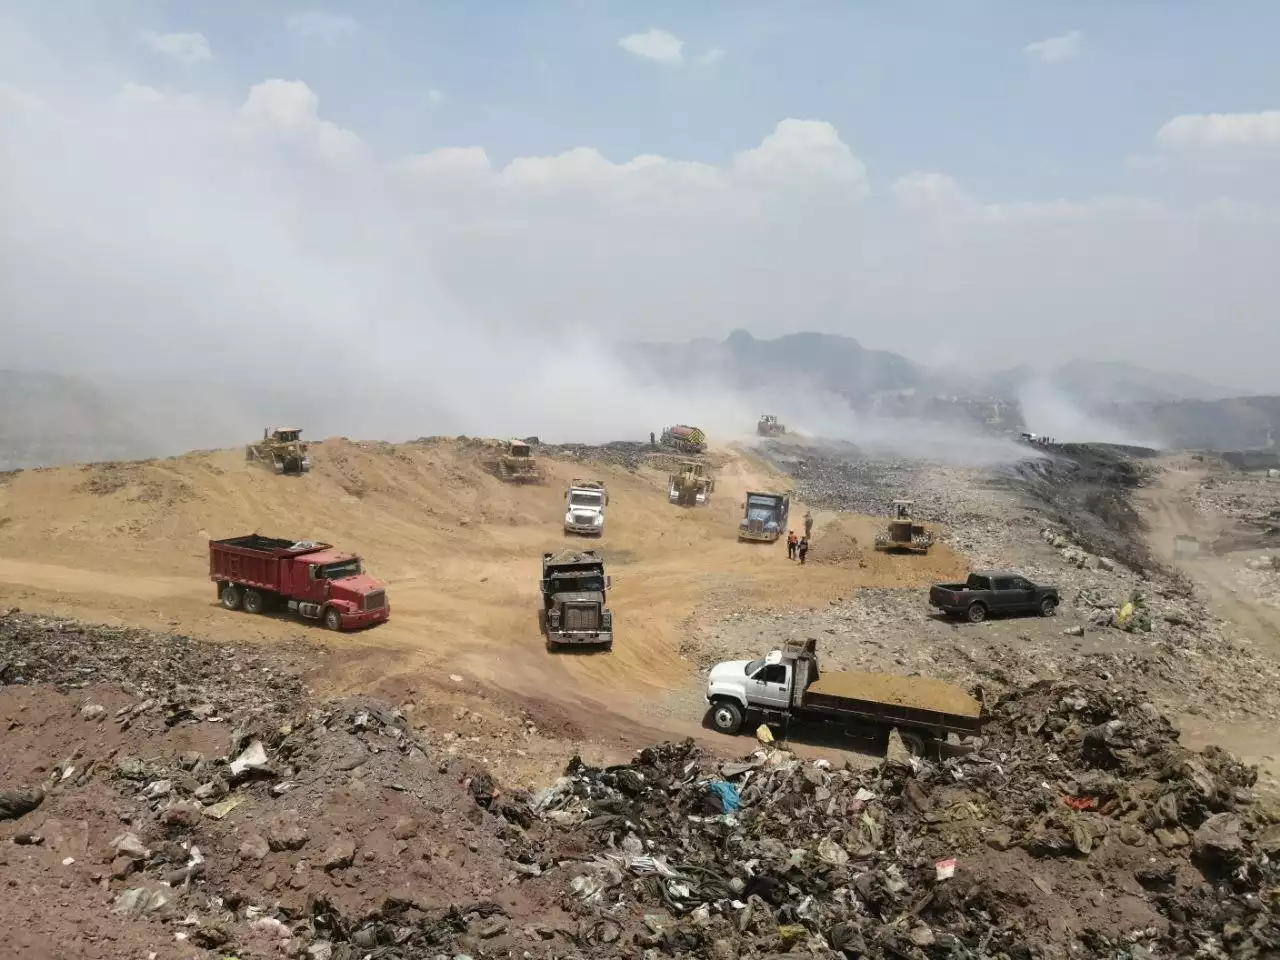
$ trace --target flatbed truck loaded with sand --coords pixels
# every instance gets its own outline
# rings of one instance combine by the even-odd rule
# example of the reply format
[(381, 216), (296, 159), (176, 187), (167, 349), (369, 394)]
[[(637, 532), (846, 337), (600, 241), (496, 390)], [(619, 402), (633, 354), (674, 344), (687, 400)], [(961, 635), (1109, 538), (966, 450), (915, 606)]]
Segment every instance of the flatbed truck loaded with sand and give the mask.
[(815, 641), (811, 639), (801, 644), (790, 644), (757, 660), (721, 662), (711, 669), (706, 694), (713, 728), (730, 735), (739, 732), (749, 714), (760, 715), (767, 724), (804, 720), (838, 725), (847, 735), (878, 740), (896, 727), (909, 750), (920, 755), (928, 753), (951, 734), (962, 736), (979, 734), (983, 718), (981, 704), (960, 687), (927, 677), (906, 677), (888, 674), (840, 672), (819, 673)]
[(216, 583), (219, 601), (227, 609), (261, 614), (284, 608), (304, 618), (321, 621), (330, 630), (348, 630), (389, 620), (389, 606), (384, 585), (366, 574), (359, 556), (334, 549), (330, 544), (307, 540), (297, 541), (254, 534), (209, 542), (209, 577)]

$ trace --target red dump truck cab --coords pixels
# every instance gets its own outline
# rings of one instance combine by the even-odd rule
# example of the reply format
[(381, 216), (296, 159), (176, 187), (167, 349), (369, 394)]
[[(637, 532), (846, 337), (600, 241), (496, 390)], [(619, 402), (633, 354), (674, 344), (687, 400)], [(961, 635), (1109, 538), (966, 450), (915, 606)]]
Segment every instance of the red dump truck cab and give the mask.
[(329, 543), (268, 537), (258, 534), (210, 541), (210, 577), (217, 585), (219, 599), (224, 607), (254, 613), (286, 609), (308, 619), (318, 620), (331, 630), (359, 628), (389, 619), (389, 604), (383, 584), (364, 573), (359, 556), (334, 549)]

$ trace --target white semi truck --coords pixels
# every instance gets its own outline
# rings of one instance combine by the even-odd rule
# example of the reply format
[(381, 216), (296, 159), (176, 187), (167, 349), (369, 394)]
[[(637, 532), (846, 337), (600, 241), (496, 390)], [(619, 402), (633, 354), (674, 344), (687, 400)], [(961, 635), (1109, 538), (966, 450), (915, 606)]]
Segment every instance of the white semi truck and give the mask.
[(609, 500), (604, 482), (599, 480), (573, 479), (565, 495), (566, 503), (566, 511), (564, 521), (564, 532), (588, 536), (601, 536), (604, 528), (605, 508), (608, 504)]

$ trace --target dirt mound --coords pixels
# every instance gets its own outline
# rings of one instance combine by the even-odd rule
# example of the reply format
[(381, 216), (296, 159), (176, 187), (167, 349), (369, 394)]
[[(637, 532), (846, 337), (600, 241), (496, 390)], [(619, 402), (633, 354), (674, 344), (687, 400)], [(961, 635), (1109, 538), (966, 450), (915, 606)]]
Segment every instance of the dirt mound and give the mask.
[[(815, 563), (803, 570), (785, 562), (785, 549), (737, 543), (736, 534), (744, 491), (787, 485), (781, 476), (749, 455), (726, 449), (707, 455), (718, 476), (711, 504), (692, 512), (666, 502), (667, 459), (636, 444), (536, 448), (547, 482), (522, 486), (504, 483), (481, 470), (482, 440), (429, 438), (406, 445), (330, 439), (310, 445), (311, 473), (282, 477), (244, 459), (243, 449), (201, 452), (165, 459), (23, 472), (0, 485), (0, 603), (65, 616), (272, 645), (305, 635), (344, 654), (317, 682), (345, 692), (367, 684), (453, 675), (527, 703), (549, 701), (566, 714), (567, 726), (614, 731), (623, 720), (653, 723), (651, 704), (675, 687), (697, 683), (689, 662), (678, 655), (686, 623), (717, 593), (731, 588), (735, 607), (826, 604), (865, 582), (919, 587), (939, 577), (939, 565), (963, 566), (954, 554), (869, 565), (850, 576), (849, 564)], [(370, 574), (387, 583), (392, 619), (376, 629), (332, 638), (286, 615), (254, 616), (221, 610), (208, 579), (207, 541), (255, 531), (272, 536), (319, 539), (360, 554)], [(598, 542), (615, 585), (609, 597), (618, 639), (610, 656), (553, 656), (546, 653), (537, 618), (541, 554), (578, 543), (563, 532), (566, 485), (584, 474), (605, 480), (610, 493), (605, 532)], [(662, 719), (667, 736), (697, 732), (700, 716), (694, 711)]]
[[(527, 875), (538, 871), (520, 864), (519, 828), (500, 815), (508, 801), (484, 771), (420, 734), (402, 711), (366, 697), (317, 702), (302, 687), (306, 649), (278, 655), (134, 630), (109, 630), (13, 615), (0, 621), (0, 724), (4, 724), (6, 771), (0, 785), (0, 858), (11, 881), (0, 919), (19, 938), (8, 945), (25, 958), (128, 956), (250, 958), (287, 956), (357, 956), (407, 957), (443, 945), (491, 953), (564, 950), (555, 888)], [(16, 815), (12, 800), (24, 795), (36, 802)]]
[(799, 949), (814, 957), (1043, 956), (1266, 956), (1280, 941), (1274, 905), (1280, 837), (1275, 819), (1251, 798), (1256, 773), (1219, 750), (1186, 751), (1172, 728), (1141, 696), (1100, 684), (1044, 683), (1000, 699), (973, 754), (937, 762), (894, 763), (856, 772), (770, 748), (738, 761), (714, 761), (689, 741), (646, 748), (629, 763), (595, 767), (573, 758), (556, 784), (535, 794), (504, 789), (485, 769), (461, 757), (458, 741), (422, 727), (405, 711), (367, 697), (318, 699), (305, 690), (304, 648), (279, 657), (176, 637), (9, 615), (0, 619), (0, 707), (8, 764), (0, 792), (0, 859), (11, 882), (0, 909), (12, 948), (24, 957), (264, 958), (286, 956), (395, 960), (438, 955), (551, 957), (692, 956), (761, 958)]
[(864, 552), (856, 536), (838, 520), (831, 520), (819, 526), (812, 538), (807, 557), (808, 563), (855, 564), (864, 557)]

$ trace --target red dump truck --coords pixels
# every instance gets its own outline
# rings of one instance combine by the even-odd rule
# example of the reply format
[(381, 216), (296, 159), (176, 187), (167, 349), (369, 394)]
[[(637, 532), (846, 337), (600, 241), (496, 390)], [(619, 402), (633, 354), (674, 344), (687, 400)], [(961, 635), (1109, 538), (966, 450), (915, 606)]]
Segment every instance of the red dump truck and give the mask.
[(390, 613), (384, 585), (365, 574), (359, 556), (339, 551), (326, 543), (275, 538), (254, 534), (209, 542), (210, 577), (216, 584), (220, 603), (229, 610), (242, 609), (253, 614), (276, 609), (288, 609), (305, 618), (320, 621), (330, 630), (352, 629), (386, 621)]

